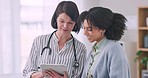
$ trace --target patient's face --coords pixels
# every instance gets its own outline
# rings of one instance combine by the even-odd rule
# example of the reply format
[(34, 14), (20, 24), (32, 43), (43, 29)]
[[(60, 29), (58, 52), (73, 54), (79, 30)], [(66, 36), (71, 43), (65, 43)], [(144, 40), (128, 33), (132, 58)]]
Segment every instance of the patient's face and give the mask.
[(89, 22), (90, 21), (84, 20), (83, 27), (84, 31), (84, 35), (86, 35), (86, 36), (89, 41), (90, 42), (92, 42), (90, 43), (97, 41), (95, 42), (99, 42), (102, 38), (103, 40), (104, 34), (102, 36), (102, 32), (103, 30), (98, 28), (95, 26), (91, 26)]

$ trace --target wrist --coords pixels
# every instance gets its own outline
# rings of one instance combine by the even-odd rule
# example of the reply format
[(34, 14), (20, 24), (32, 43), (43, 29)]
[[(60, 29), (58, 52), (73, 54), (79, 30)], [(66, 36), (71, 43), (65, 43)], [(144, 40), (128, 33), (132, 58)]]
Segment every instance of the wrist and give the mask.
[(33, 72), (30, 76), (30, 78), (34, 78), (34, 74), (37, 72)]
[(37, 78), (35, 77), (43, 78), (42, 72), (33, 72), (30, 77), (31, 78)]

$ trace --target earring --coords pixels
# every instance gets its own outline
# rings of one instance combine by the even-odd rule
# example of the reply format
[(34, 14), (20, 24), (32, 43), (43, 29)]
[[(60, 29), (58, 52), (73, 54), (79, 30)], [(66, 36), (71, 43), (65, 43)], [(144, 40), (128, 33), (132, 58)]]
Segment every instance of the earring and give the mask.
[(104, 35), (105, 31), (104, 29), (101, 34), (102, 35)]

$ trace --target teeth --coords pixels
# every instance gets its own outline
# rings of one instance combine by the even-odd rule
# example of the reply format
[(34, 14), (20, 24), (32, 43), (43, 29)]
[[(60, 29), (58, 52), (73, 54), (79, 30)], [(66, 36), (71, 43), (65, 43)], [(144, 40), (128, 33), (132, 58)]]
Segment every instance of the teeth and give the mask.
[(88, 35), (87, 38), (90, 38)]

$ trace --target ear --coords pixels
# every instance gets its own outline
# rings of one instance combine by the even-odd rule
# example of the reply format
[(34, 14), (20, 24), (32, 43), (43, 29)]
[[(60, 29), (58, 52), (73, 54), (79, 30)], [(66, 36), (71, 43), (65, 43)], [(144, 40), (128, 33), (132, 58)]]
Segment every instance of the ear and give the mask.
[(101, 32), (102, 36), (104, 34), (106, 30), (102, 29)]
[(105, 33), (106, 30), (102, 30), (102, 33)]

